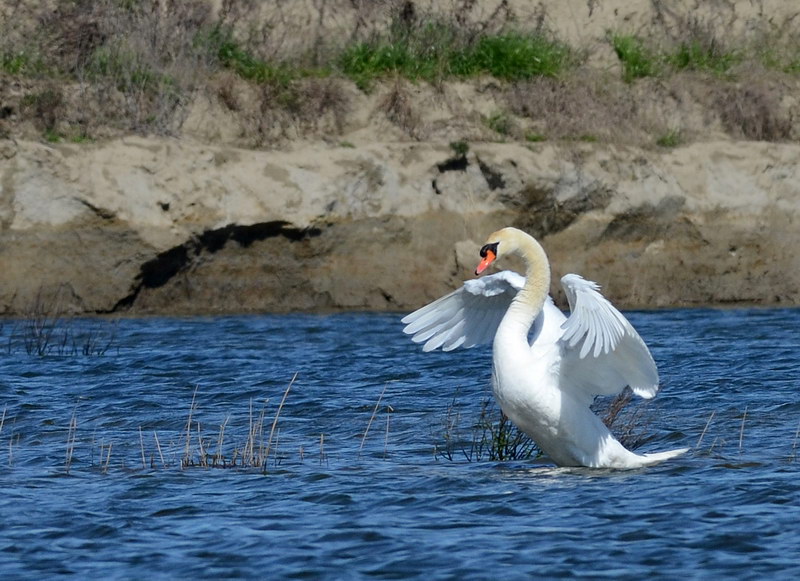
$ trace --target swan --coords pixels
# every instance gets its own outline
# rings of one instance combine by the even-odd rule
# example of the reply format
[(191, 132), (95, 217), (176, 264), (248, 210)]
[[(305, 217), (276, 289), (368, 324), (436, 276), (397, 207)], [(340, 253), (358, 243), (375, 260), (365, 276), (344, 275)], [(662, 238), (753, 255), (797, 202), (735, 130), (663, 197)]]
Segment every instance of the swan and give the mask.
[(509, 255), (517, 254), (526, 262), (526, 277), (508, 270), (467, 281), (460, 288), (404, 317), (405, 331), (415, 342), (424, 344), (423, 350), (466, 348), (493, 341), (493, 393), (503, 412), (515, 425), (532, 438), (543, 452), (559, 466), (624, 469), (633, 469), (655, 464), (683, 454), (687, 448), (657, 453), (637, 454), (625, 448), (590, 408), (595, 395), (614, 395), (629, 386), (636, 395), (649, 399), (657, 394), (659, 379), (656, 365), (645, 343), (629, 322), (599, 291), (600, 286), (575, 274), (567, 274), (561, 280), (572, 313), (568, 318), (557, 308), (548, 294), (550, 285), (550, 265), (544, 250), (535, 238), (515, 228), (508, 227), (491, 234), (480, 251), (481, 260), (474, 274), (480, 275), (496, 260)]

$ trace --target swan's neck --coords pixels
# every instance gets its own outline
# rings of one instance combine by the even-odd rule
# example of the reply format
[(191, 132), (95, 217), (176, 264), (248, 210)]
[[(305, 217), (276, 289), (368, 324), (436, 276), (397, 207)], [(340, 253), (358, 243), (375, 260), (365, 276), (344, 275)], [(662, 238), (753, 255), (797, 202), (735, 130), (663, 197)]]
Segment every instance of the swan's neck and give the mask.
[(526, 342), (529, 331), (535, 319), (541, 312), (549, 292), (550, 282), (550, 269), (548, 260), (542, 247), (535, 239), (527, 235), (521, 235), (516, 252), (522, 256), (527, 265), (526, 272), (526, 281), (523, 288), (514, 299), (502, 322), (503, 332), (522, 337)]

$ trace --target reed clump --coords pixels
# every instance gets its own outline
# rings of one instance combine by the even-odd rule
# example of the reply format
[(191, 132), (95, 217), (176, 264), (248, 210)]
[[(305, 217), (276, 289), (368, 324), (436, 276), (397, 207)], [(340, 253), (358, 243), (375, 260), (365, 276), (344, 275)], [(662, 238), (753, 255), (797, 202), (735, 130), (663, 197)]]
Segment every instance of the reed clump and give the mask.
[[(184, 432), (183, 454), (180, 460), (181, 468), (197, 467), (208, 468), (233, 468), (260, 469), (266, 473), (271, 456), (276, 467), (278, 463), (279, 423), (280, 415), (290, 391), (295, 382), (297, 375), (296, 373), (285, 390), (267, 431), (267, 420), (266, 413), (269, 400), (265, 400), (260, 410), (256, 411), (251, 399), (247, 420), (247, 431), (243, 442), (235, 442), (226, 448), (226, 437), (230, 438), (226, 432), (230, 419), (230, 415), (226, 416), (215, 435), (205, 435), (200, 422), (196, 419), (197, 405), (197, 390), (194, 392)], [(154, 457), (151, 453), (151, 468), (154, 463)], [(159, 451), (163, 464), (163, 454)]]
[[(58, 288), (56, 292), (48, 295), (41, 290), (37, 293), (23, 313), (21, 318), (12, 322), (11, 331), (6, 338), (6, 353), (11, 354), (21, 350), (32, 356), (101, 356), (114, 349), (118, 324), (116, 320), (78, 318), (70, 314), (64, 304), (62, 289)], [(0, 326), (0, 335), (4, 329)]]
[[(458, 404), (457, 393), (445, 414), (441, 434), (435, 434), (434, 457), (454, 461), (460, 459), (470, 462), (491, 461), (497, 462), (527, 460), (538, 457), (542, 452), (533, 440), (513, 424), (497, 407), (492, 396), (482, 398), (477, 418), (472, 420), (466, 419)], [(646, 404), (642, 403), (632, 404), (633, 392), (627, 389), (612, 398), (598, 398), (592, 407), (621, 443), (629, 449), (636, 449), (646, 441), (648, 424), (645, 416)]]
[(434, 434), (435, 441), (433, 451), (435, 458), (451, 461), (462, 459), (467, 462), (527, 460), (536, 457), (541, 453), (532, 439), (522, 432), (497, 408), (491, 395), (481, 399), (480, 409), (477, 418), (470, 420), (465, 418), (458, 404), (458, 391), (445, 413), (441, 434)]

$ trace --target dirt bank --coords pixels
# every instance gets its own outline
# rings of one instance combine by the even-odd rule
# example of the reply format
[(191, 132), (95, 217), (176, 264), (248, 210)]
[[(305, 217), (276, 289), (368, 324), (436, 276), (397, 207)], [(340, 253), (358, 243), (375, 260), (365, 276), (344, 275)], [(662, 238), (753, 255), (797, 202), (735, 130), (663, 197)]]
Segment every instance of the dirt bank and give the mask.
[[(758, 55), (765, 45), (797, 41), (789, 32), (800, 12), (788, 2), (690, 2), (542, 1), (362, 2), (289, 0), (271, 5), (241, 3), (249, 12), (224, 13), (232, 5), (194, 0), (177, 12), (163, 11), (165, 3), (151, 2), (153, 11), (119, 13), (117, 4), (75, 5), (76, 27), (63, 27), (61, 8), (40, 3), (0, 3), (0, 28), (4, 32), (0, 98), (0, 314), (16, 315), (42, 305), (89, 313), (195, 313), (355, 309), (408, 310), (448, 291), (471, 275), (480, 242), (496, 227), (513, 224), (539, 236), (552, 259), (556, 294), (560, 275), (575, 271), (602, 284), (609, 297), (628, 308), (706, 305), (796, 305), (800, 300), (799, 217), (800, 207), (800, 76), (788, 65), (780, 70), (742, 58), (724, 73), (689, 68), (627, 81), (609, 38), (612, 31), (667, 44), (684, 38), (732, 41)], [(187, 67), (188, 59), (150, 63), (147, 87), (112, 75), (89, 58), (110, 54), (112, 37), (128, 25), (130, 38), (183, 25), (182, 51), (193, 49), (187, 23), (250, 23), (266, 34), (259, 54), (324, 53), (352, 38), (368, 38), (402, 17), (412, 23), (433, 17), (450, 19), (466, 30), (529, 28), (553, 34), (584, 56), (579, 66), (557, 76), (503, 82), (489, 75), (427, 83), (392, 75), (366, 88), (341, 75), (301, 75), (283, 84), (250, 78), (219, 62)], [(38, 28), (47, 31), (59, 76), (50, 76), (7, 42), (22, 42)], [(65, 58), (76, 38), (84, 61)], [(237, 48), (240, 61), (257, 67), (261, 61)], [(162, 44), (154, 43), (138, 56), (152, 58)]]
[(444, 292), (469, 275), (485, 234), (502, 225), (515, 224), (539, 236), (551, 256), (555, 276), (576, 271), (601, 283), (613, 299), (630, 308), (715, 304), (792, 305), (800, 300), (798, 204), (798, 145), (727, 142), (699, 143), (665, 152), (582, 144), (474, 144), (464, 158), (445, 145), (413, 143), (375, 143), (359, 148), (310, 143), (291, 151), (255, 151), (166, 139), (129, 138), (96, 145), (46, 145), (28, 142), (3, 142), (3, 196), (0, 205), (0, 313), (24, 312), (43, 290), (46, 297), (58, 292), (62, 303), (79, 312), (215, 312), (311, 309), (410, 309)]

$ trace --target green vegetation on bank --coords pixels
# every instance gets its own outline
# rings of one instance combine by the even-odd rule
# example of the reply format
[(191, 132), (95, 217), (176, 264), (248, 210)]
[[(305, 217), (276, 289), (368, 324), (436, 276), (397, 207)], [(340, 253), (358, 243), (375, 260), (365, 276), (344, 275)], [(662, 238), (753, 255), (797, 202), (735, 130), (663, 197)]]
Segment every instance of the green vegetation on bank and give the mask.
[(728, 75), (734, 67), (743, 60), (743, 52), (725, 49), (717, 43), (696, 38), (690, 38), (666, 50), (660, 50), (648, 44), (637, 36), (616, 34), (611, 37), (611, 44), (622, 66), (623, 79), (629, 83), (640, 78), (663, 76), (671, 72), (688, 70), (706, 72), (721, 76)]
[(579, 61), (577, 53), (565, 44), (539, 33), (527, 33), (512, 31), (496, 34), (485, 34), (470, 38), (466, 33), (453, 26), (431, 21), (417, 28), (393, 29), (388, 35), (346, 46), (338, 60), (341, 71), (365, 90), (376, 80), (391, 74), (399, 75), (411, 80), (438, 82), (451, 78), (465, 78), (487, 75), (509, 81), (528, 79), (538, 76), (556, 76)]
[[(166, 37), (149, 47), (136, 39), (103, 35), (99, 41), (96, 27), (81, 31), (42, 30), (41, 38), (29, 37), (10, 44), (8, 40), (0, 43), (0, 70), (10, 75), (26, 77), (57, 77), (90, 80), (105, 76), (124, 77), (132, 84), (140, 87), (178, 82), (169, 73), (172, 64), (197, 64), (210, 76), (219, 68), (232, 70), (243, 79), (258, 83), (277, 83), (285, 85), (300, 78), (339, 75), (350, 78), (363, 88), (386, 76), (399, 76), (414, 81), (440, 82), (452, 78), (469, 78), (485, 75), (512, 82), (539, 77), (557, 77), (581, 65), (585, 59), (582, 52), (549, 34), (516, 30), (480, 33), (437, 20), (389, 25), (388, 31), (365, 40), (354, 40), (309, 62), (303, 54), (291, 59), (277, 60), (259, 56), (259, 46), (254, 40), (240, 41), (231, 26), (210, 21), (180, 22), (175, 25), (192, 27), (178, 32), (173, 41)], [(726, 76), (743, 60), (759, 61), (766, 68), (791, 73), (800, 71), (800, 46), (779, 47), (771, 45), (728, 49), (714, 38), (690, 35), (666, 48), (653, 45), (636, 35), (610, 34), (609, 42), (619, 60), (625, 82), (692, 69)], [(56, 40), (67, 33), (73, 35), (69, 47)], [(67, 54), (70, 47), (81, 54)], [(131, 13), (138, 10), (123, 3)], [(48, 34), (55, 33), (56, 42)]]
[[(385, 80), (397, 87), (384, 104), (391, 120), (413, 134), (416, 114), (397, 80), (438, 85), (446, 81), (493, 77), (505, 95), (493, 112), (476, 117), (499, 138), (535, 142), (547, 139), (603, 140), (608, 132), (594, 130), (595, 105), (599, 100), (619, 109), (608, 125), (625, 125), (637, 110), (611, 94), (606, 71), (588, 74), (587, 51), (569, 45), (538, 24), (526, 31), (513, 19), (470, 24), (453, 13), (450, 17), (392, 12), (386, 26), (358, 28), (336, 39), (320, 37), (317, 45), (301, 42), (293, 50), (291, 39), (281, 39), (275, 23), (249, 21), (250, 13), (228, 7), (214, 13), (206, 0), (187, 0), (162, 13), (156, 0), (137, 2), (111, 0), (60, 2), (53, 14), (31, 6), (28, 14), (0, 20), (0, 75), (19, 79), (13, 98), (1, 91), (0, 135), (8, 133), (6, 119), (30, 121), (47, 141), (89, 142), (104, 130), (171, 134), (179, 129), (191, 102), (200, 93), (215, 95), (223, 106), (247, 119), (256, 144), (268, 143), (290, 125), (310, 127), (327, 117), (329, 126), (339, 127), (349, 107), (340, 80), (348, 79), (365, 92)], [(716, 84), (715, 103), (723, 123), (752, 138), (784, 138), (792, 131), (779, 120), (766, 119), (775, 100), (763, 86), (744, 93), (733, 85), (748, 63), (783, 74), (800, 74), (800, 44), (795, 37), (767, 37), (747, 42), (715, 37), (710, 30), (688, 25), (682, 37), (667, 41), (610, 31), (607, 42), (619, 61), (620, 80), (629, 85), (646, 78), (668, 79), (688, 70), (710, 76)], [(683, 142), (686, 134), (668, 132), (663, 124), (652, 129), (650, 142), (669, 148)], [(573, 92), (566, 99), (552, 92), (566, 88)], [(540, 121), (536, 126), (518, 122), (520, 117)], [(552, 118), (562, 119), (563, 128), (553, 128)], [(585, 127), (577, 127), (574, 119), (585, 119)]]
[(656, 46), (635, 35), (616, 34), (610, 35), (610, 42), (621, 64), (623, 80), (629, 83), (641, 78), (663, 76), (682, 71), (694, 71), (708, 73), (722, 77), (733, 76), (736, 66), (746, 62), (756, 63), (766, 69), (786, 73), (800, 73), (800, 42), (784, 43), (777, 39), (769, 39), (734, 48), (727, 46), (712, 36), (695, 33), (689, 35), (684, 39), (666, 47)]

